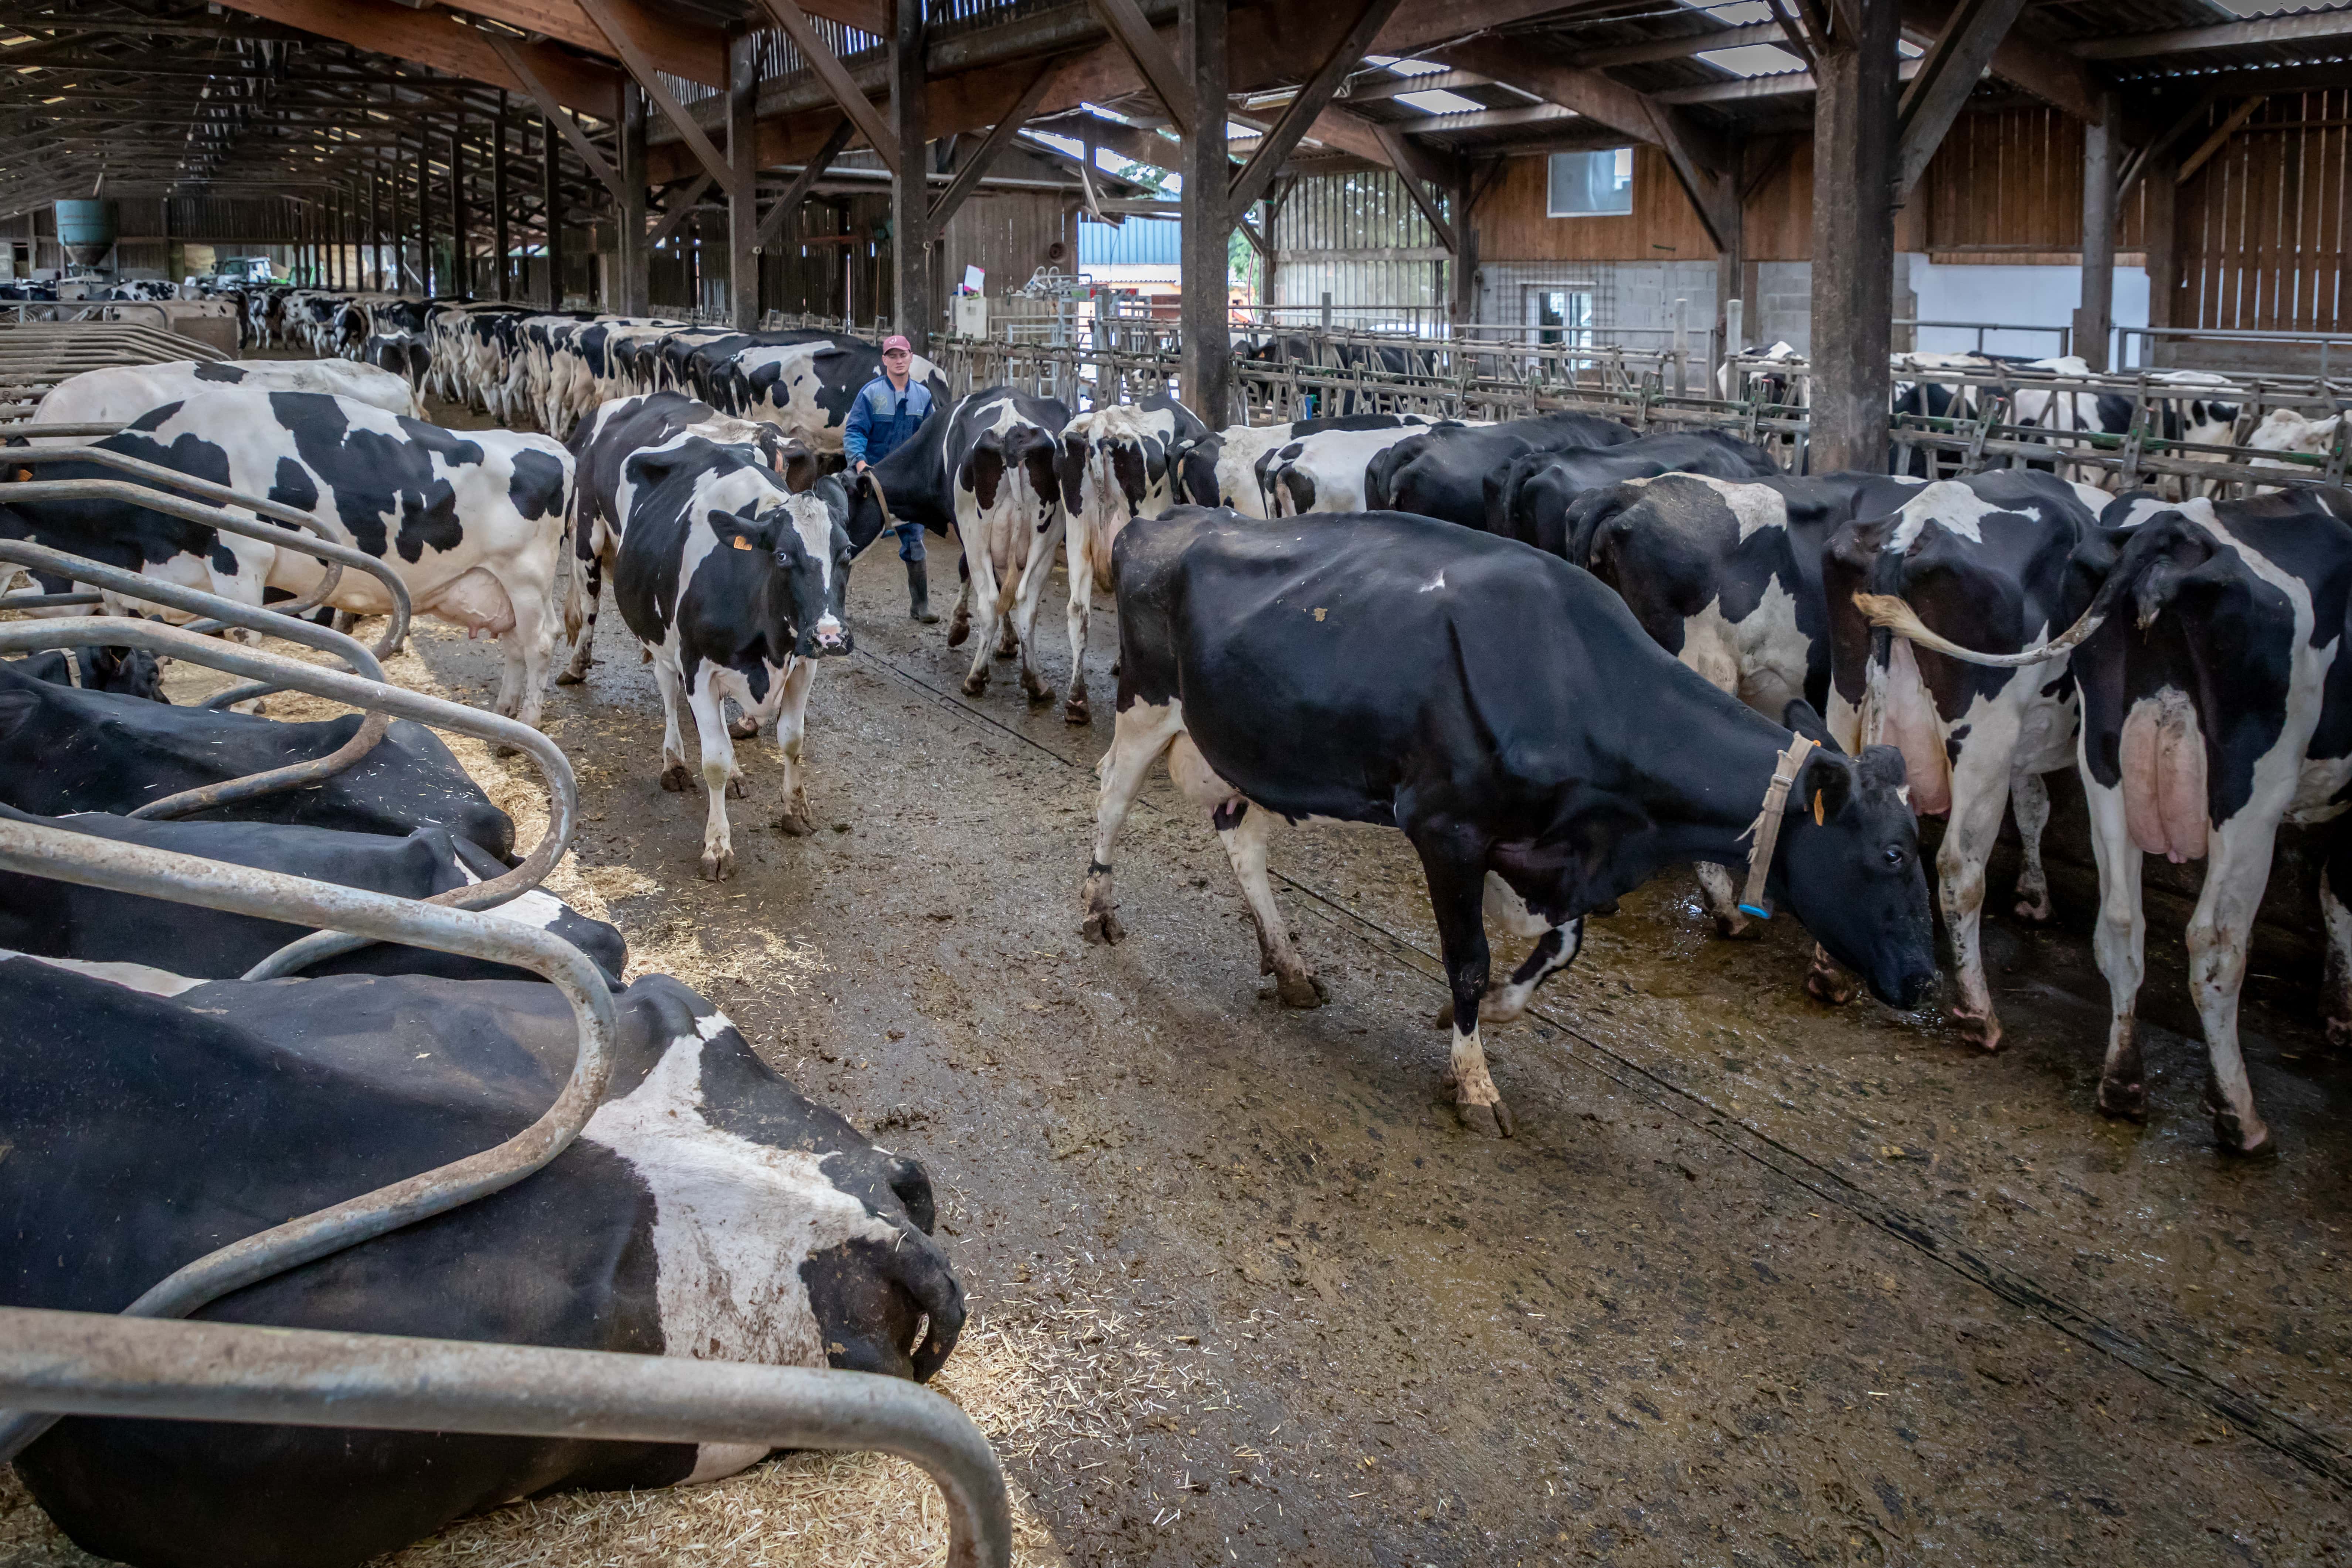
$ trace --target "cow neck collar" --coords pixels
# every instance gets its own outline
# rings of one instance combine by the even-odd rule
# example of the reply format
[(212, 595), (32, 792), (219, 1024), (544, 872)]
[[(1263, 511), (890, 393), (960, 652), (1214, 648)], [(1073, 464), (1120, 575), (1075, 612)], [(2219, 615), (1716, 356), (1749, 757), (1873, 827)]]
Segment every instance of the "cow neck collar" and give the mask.
[(1766, 887), (1780, 826), (1784, 819), (1787, 798), (1796, 778), (1815, 742), (1800, 733), (1780, 752), (1758, 816), (1742, 837), (1753, 840), (1748, 860), (1748, 876), (1738, 906), (1740, 912), (1760, 921), (1769, 921), (1771, 913), (1766, 902)]

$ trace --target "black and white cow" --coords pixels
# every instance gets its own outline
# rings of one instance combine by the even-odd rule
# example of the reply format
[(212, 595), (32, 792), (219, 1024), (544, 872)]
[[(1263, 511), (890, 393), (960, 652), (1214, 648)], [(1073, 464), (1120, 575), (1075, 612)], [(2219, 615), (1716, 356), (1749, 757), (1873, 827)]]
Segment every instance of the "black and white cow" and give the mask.
[(1822, 569), (1831, 626), (1833, 685), (1828, 721), (1842, 743), (1892, 743), (1906, 755), (1911, 805), (1919, 815), (1948, 817), (1937, 861), (1938, 897), (1952, 950), (1957, 994), (1948, 1011), (1964, 1037), (1990, 1051), (1999, 1049), (2002, 1037), (1983, 966), (1980, 936), (1986, 868), (2007, 805), (2013, 804), (2024, 851), (2018, 907), (2021, 918), (2046, 921), (2052, 914), (2040, 841), (2051, 810), (2042, 774), (2074, 764), (2077, 700), (2063, 651), (2025, 668), (1991, 669), (1961, 663), (1908, 637), (1874, 634), (1856, 595), (1880, 595), (1906, 604), (1926, 633), (1962, 647), (2004, 654), (2043, 643), (2077, 616), (2087, 597), (2067, 565), (2110, 498), (2095, 488), (2030, 469), (2000, 469), (1919, 487), (1891, 515), (1857, 519), (1833, 537)]
[[(2341, 413), (2315, 419), (2294, 409), (2273, 409), (2250, 432), (2245, 444), (2255, 450), (2282, 454), (2273, 458), (2249, 458), (2250, 467), (2301, 470), (2308, 477), (2336, 450), (2345, 435), (2345, 418)], [(2313, 463), (2299, 464), (2287, 460), (2286, 453), (2320, 460)], [(2258, 493), (2267, 493), (2275, 487), (2262, 487)]]
[[(0, 949), (89, 963), (167, 964), (176, 975), (217, 979), (236, 979), (278, 949), (309, 933), (306, 928), (42, 878), (0, 872)], [(508, 868), (488, 851), (439, 827), (418, 827), (404, 837), (274, 823), (137, 820), (97, 812), (42, 818), (0, 804), (0, 817), (420, 900), (499, 877)], [(617, 990), (628, 960), (625, 943), (615, 927), (588, 918), (543, 890), (534, 889), (497, 907), (498, 914), (560, 936), (585, 953)], [(378, 943), (321, 961), (304, 973), (406, 973), (460, 979), (536, 978), (530, 971), (423, 948)]]
[[(718, 358), (718, 345), (706, 346), (694, 356), (698, 372), (708, 380), (708, 390), (697, 394), (729, 414), (776, 426), (790, 437), (819, 453), (839, 454), (845, 422), (857, 394), (883, 370), (879, 344), (832, 332), (792, 333), (798, 341), (776, 342), (787, 334), (767, 333), (701, 370), (705, 357)], [(910, 362), (910, 381), (928, 386), (936, 405), (945, 405), (951, 398), (945, 373), (930, 360), (918, 355)]]
[(570, 531), (573, 544), (576, 593), (585, 610), (566, 600), (566, 629), (572, 644), (566, 665), (556, 678), (559, 684), (579, 684), (591, 664), (603, 576), (616, 563), (627, 507), (623, 495), (625, 461), (635, 454), (691, 434), (721, 446), (750, 445), (758, 448), (765, 465), (784, 477), (786, 488), (796, 492), (811, 488), (817, 477), (812, 453), (787, 439), (776, 425), (722, 416), (708, 405), (674, 390), (609, 400), (576, 427), (566, 443), (574, 461), (575, 481)]
[(1265, 451), (1256, 461), (1256, 482), (1266, 517), (1278, 518), (1315, 512), (1354, 512), (1367, 510), (1370, 471), (1383, 455), (1408, 440), (1425, 437), (1430, 430), (1452, 426), (1407, 425), (1349, 428), (1355, 421), (1333, 422), (1338, 427), (1303, 435)]
[(1269, 516), (1269, 501), (1259, 469), (1267, 454), (1306, 438), (1334, 431), (1394, 431), (1426, 428), (1438, 421), (1420, 415), (1368, 414), (1339, 418), (1316, 419), (1258, 426), (1237, 424), (1210, 438), (1217, 443), (1214, 466), (1217, 487), (1217, 504), (1254, 517)]
[(1108, 406), (1072, 419), (1061, 434), (1061, 489), (1067, 510), (1068, 625), (1074, 670), (1063, 716), (1074, 725), (1090, 721), (1085, 666), (1092, 593), (1114, 593), (1113, 548), (1119, 530), (1137, 518), (1158, 515), (1175, 504), (1216, 505), (1215, 453), (1207, 446), (1213, 436), (1196, 415), (1171, 397), (1158, 394), (1137, 404)]
[(364, 365), (398, 376), (421, 396), (435, 366), (431, 347), (422, 336), (405, 331), (379, 331), (370, 333), (356, 348), (357, 360)]
[[(499, 637), (505, 659), (495, 710), (535, 726), (541, 710), (572, 468), (570, 453), (548, 437), (494, 430), (455, 432), (331, 395), (221, 388), (151, 410), (101, 447), (339, 521), (360, 550), (382, 559), (407, 586), (414, 613)], [(316, 557), (116, 500), (10, 502), (0, 486), (0, 537), (20, 537), (259, 606), (268, 587), (306, 594), (323, 571)], [(327, 602), (356, 615), (385, 615), (393, 605), (375, 577), (347, 569)], [(45, 464), (42, 479), (121, 478), (117, 471), (89, 463)]]
[(1489, 492), (1496, 510), (1482, 517), (1478, 526), (1570, 560), (1569, 519), (1576, 502), (1584, 495), (1622, 482), (1673, 473), (1702, 474), (1734, 481), (1780, 477), (1781, 470), (1762, 449), (1720, 430), (1664, 432), (1606, 447), (1523, 453), (1510, 462)]
[(145, 648), (87, 646), (36, 652), (16, 664), (19, 673), (54, 684), (122, 695), (166, 704), (171, 700), (163, 689), (163, 663)]
[[(18, 661), (0, 660), (0, 803), (47, 817), (88, 811), (123, 814), (184, 791), (326, 756), (348, 742), (362, 724), (358, 714), (302, 724), (159, 703), (115, 693), (75, 689), (29, 678)], [(365, 758), (320, 782), (197, 814), (202, 820), (286, 823), (398, 836), (430, 826), (470, 840), (505, 862), (513, 855), (513, 827), (431, 730), (397, 719)]]
[[(1831, 689), (1829, 624), (1822, 585), (1822, 553), (1834, 530), (1855, 516), (1885, 516), (1917, 488), (1916, 480), (1852, 472), (1805, 478), (1781, 476), (1744, 482), (1676, 472), (1589, 492), (1568, 510), (1566, 558), (1616, 591), (1644, 631), (1675, 659), (1769, 718), (1800, 699), (1820, 712)], [(1723, 866), (1701, 861), (1696, 871), (1718, 934), (1731, 937), (1746, 928), (1730, 874)], [(1816, 963), (1807, 985), (1825, 1001), (1850, 1000), (1853, 981), (1826, 963)], [(1606, 458), (1640, 443), (1578, 456)]]
[[(2330, 1039), (2352, 1039), (2352, 911), (2341, 891), (2352, 879), (2352, 673), (2342, 658), (2352, 613), (2352, 494), (2310, 489), (2218, 505), (2197, 499), (2123, 527), (2094, 530), (2074, 551), (2072, 577), (2089, 605), (2062, 637), (2000, 661), (2032, 672), (2051, 652), (2074, 645), (2070, 666), (2083, 702), (2077, 761), (2088, 800), (2102, 897), (2093, 951), (2111, 989), (2112, 1020), (2097, 1103), (2107, 1115), (2143, 1118), (2146, 1095), (2135, 1000), (2144, 975), (2145, 917), (2140, 896), (2140, 855), (2209, 860), (2202, 890), (2187, 929), (2190, 987), (2204, 1028), (2210, 1068), (2207, 1097), (2221, 1147), (2235, 1153), (2272, 1152), (2271, 1133), (2255, 1107), (2238, 1042), (2237, 1003), (2280, 824), (2330, 824), (2322, 879)], [(1885, 617), (1916, 639), (1916, 616), (1885, 605)], [(1938, 650), (1976, 664), (1986, 655), (1937, 643)]]
[(772, 718), (783, 769), (782, 830), (795, 837), (813, 833), (803, 759), (806, 704), (818, 658), (849, 653), (853, 641), (843, 617), (852, 550), (844, 525), (849, 507), (838, 479), (827, 477), (805, 493), (791, 494), (755, 443), (723, 444), (689, 431), (624, 458), (617, 493), (622, 536), (614, 576), (614, 601), (654, 664), (665, 709), (662, 786), (682, 792), (690, 781), (677, 722), (681, 696), (692, 711), (700, 743), (700, 773), (709, 797), (701, 866), (706, 878), (723, 880), (735, 866), (725, 800), (745, 792), (721, 703), (730, 698), (754, 724)]
[[(499, 1194), (247, 1287), (195, 1314), (206, 1321), (854, 1370), (926, 1380), (950, 1355), (966, 1319), (964, 1293), (931, 1229), (934, 1194), (920, 1163), (880, 1149), (763, 1064), (725, 1015), (671, 978), (656, 974), (618, 994), (610, 1088), (582, 1132), (548, 1167)], [(532, 1122), (563, 1087), (576, 1050), (572, 1012), (550, 985), (411, 977), (329, 976), (291, 984), (199, 983), (150, 972), (138, 988), (23, 956), (0, 961), (0, 1005), (15, 1046), (0, 1059), (0, 1304), (113, 1313), (180, 1265), (242, 1236), (493, 1146)], [(25, 1451), (17, 1470), (49, 1516), (84, 1549), (115, 1561), (177, 1568), (354, 1568), (468, 1515), (549, 1490), (647, 1489), (730, 1475), (764, 1457), (765, 1448), (68, 1417)]]
[[(1120, 671), (1116, 736), (1103, 763), (1094, 853), (1080, 895), (1086, 935), (1118, 940), (1110, 857), (1134, 797), (1157, 758), (1219, 831), (1258, 927), (1262, 962), (1287, 1005), (1314, 1006), (1326, 994), (1293, 945), (1266, 881), (1265, 849), (1275, 819), (1320, 817), (1394, 826), (1409, 836), (1423, 866), (1452, 991), (1452, 1084), (1465, 1123), (1489, 1133), (1511, 1127), (1484, 1058), (1479, 1025), (1518, 1017), (1540, 983), (1577, 955), (1583, 920), (1668, 865), (1696, 859), (1738, 863), (1792, 735), (1675, 663), (1592, 576), (1523, 545), (1402, 513), (1305, 518), (1272, 530), (1226, 512), (1183, 507), (1125, 530), (1118, 547)], [(1824, 945), (1892, 1005), (1910, 1006), (1935, 979), (1928, 909), (1897, 752), (1876, 747), (1855, 762), (1828, 748), (1800, 756), (1768, 883)], [(1486, 910), (1538, 944), (1507, 985), (1489, 999)]]
[[(415, 395), (407, 380), (370, 365), (330, 359), (312, 361), (186, 361), (106, 367), (68, 377), (46, 395), (31, 418), (31, 424), (126, 424), (168, 404), (207, 398), (222, 387), (321, 393), (353, 398), (395, 415), (422, 416)], [(51, 444), (89, 439), (85, 437), (33, 437)]]
[(1066, 521), (1056, 439), (1072, 417), (1062, 403), (997, 385), (975, 391), (950, 408), (942, 403), (904, 445), (850, 481), (849, 538), (860, 551), (888, 524), (917, 523), (943, 537), (951, 525), (961, 539), (965, 578), (948, 636), (950, 647), (964, 642), (976, 610), (982, 632), (962, 689), (975, 697), (986, 689), (992, 649), (1019, 653), (1021, 683), (1033, 703), (1051, 701), (1053, 694), (1036, 668), (1034, 626)]
[(1514, 459), (1525, 454), (1614, 447), (1635, 439), (1635, 431), (1613, 418), (1580, 413), (1559, 412), (1484, 426), (1439, 426), (1389, 447), (1368, 467), (1364, 482), (1368, 506), (1411, 512), (1475, 528), (1486, 528), (1488, 519), (1503, 515), (1497, 494)]
[[(2226, 376), (2190, 369), (2143, 372), (2148, 381), (2180, 387), (2180, 395), (2158, 400), (2156, 438), (2195, 446), (2225, 446), (2232, 444), (2244, 395)], [(2133, 427), (2135, 401), (2122, 394), (2061, 391), (2029, 384), (2020, 387), (2012, 398), (2012, 417), (2017, 425), (2051, 432), (2053, 447), (2086, 446), (2085, 437), (2122, 437)], [(2079, 355), (2037, 360), (2021, 368), (2062, 377), (2083, 378), (2095, 374)], [(2081, 477), (2111, 488), (2116, 480), (2112, 470), (2087, 467)], [(2226, 461), (2222, 454), (2190, 452), (2179, 455), (2193, 460)], [(2177, 490), (2182, 482), (2168, 477), (2164, 488)]]

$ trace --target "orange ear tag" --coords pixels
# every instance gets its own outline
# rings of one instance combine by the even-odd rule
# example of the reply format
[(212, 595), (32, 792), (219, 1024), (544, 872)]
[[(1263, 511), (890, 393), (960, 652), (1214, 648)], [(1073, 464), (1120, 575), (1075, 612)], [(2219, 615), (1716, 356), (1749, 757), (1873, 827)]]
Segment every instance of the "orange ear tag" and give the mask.
[(753, 547), (746, 537), (739, 534), (733, 537), (731, 543), (734, 549), (740, 551), (751, 551)]
[(1822, 826), (1824, 821), (1822, 794), (1817, 790), (1813, 797), (1813, 817), (1817, 826)]

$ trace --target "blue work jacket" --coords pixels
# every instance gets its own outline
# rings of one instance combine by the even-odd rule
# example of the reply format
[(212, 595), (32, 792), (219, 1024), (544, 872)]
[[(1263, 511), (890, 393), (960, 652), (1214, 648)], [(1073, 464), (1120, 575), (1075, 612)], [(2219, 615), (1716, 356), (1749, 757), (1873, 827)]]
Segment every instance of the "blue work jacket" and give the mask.
[(859, 392), (845, 422), (843, 439), (844, 455), (852, 466), (860, 461), (877, 463), (911, 437), (933, 409), (932, 395), (926, 384), (910, 377), (905, 392), (897, 392), (886, 374), (877, 375)]

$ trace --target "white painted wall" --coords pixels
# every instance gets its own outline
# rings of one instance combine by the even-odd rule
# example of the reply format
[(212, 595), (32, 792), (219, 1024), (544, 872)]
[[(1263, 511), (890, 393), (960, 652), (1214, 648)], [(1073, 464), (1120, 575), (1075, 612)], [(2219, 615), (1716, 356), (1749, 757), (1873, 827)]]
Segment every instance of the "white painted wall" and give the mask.
[[(1980, 321), (2056, 327), (2070, 325), (2080, 300), (2081, 268), (2062, 265), (1935, 264), (1925, 254), (1906, 254), (1918, 320)], [(2144, 327), (2148, 323), (2149, 283), (2144, 267), (2116, 267), (2114, 286), (2113, 318), (2117, 326)], [(2056, 353), (2058, 339), (2047, 332), (1988, 333), (1983, 345), (1988, 351), (2040, 357)], [(1921, 328), (1916, 344), (1921, 352), (1966, 352), (1977, 346), (1973, 331)]]

